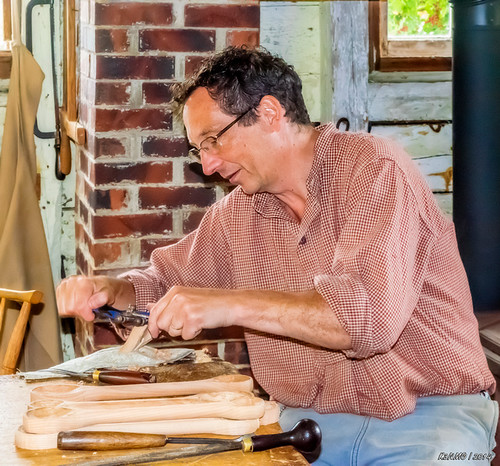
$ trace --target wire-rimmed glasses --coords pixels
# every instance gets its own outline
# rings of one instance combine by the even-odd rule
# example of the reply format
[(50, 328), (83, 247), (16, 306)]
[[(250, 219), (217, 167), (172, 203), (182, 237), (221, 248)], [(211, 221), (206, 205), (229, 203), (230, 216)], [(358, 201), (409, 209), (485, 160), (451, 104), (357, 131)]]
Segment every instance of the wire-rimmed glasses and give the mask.
[(194, 147), (191, 148), (188, 153), (191, 159), (197, 162), (201, 162), (201, 151), (209, 152), (213, 151), (217, 148), (218, 140), (219, 138), (248, 113), (253, 109), (250, 108), (235, 119), (231, 122), (214, 136), (210, 136), (204, 139), (200, 144), (200, 148)]

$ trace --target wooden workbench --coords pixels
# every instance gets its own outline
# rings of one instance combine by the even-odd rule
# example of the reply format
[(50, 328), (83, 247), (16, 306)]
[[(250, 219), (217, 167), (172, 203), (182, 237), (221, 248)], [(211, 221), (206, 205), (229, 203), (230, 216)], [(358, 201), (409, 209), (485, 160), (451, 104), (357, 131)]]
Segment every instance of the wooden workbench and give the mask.
[[(22, 423), (22, 417), (29, 401), (29, 393), (36, 385), (27, 383), (15, 376), (0, 376), (0, 464), (5, 464), (10, 466), (21, 465), (42, 465), (47, 466), (69, 464), (76, 464), (87, 461), (107, 458), (128, 453), (134, 454), (153, 451), (152, 449), (130, 450), (124, 450), (108, 452), (89, 452), (61, 451), (56, 449), (37, 451), (18, 449), (14, 443), (15, 432)], [(269, 465), (302, 466), (310, 464), (293, 447), (282, 447), (262, 452), (245, 454), (240, 451), (227, 452), (198, 457), (172, 461), (158, 462), (154, 464), (174, 465), (181, 464), (194, 464), (206, 466), (237, 465), (249, 465), (262, 466)], [(260, 428), (257, 434), (266, 434), (277, 433), (281, 431), (278, 423)], [(180, 446), (168, 446), (163, 448), (175, 448)]]

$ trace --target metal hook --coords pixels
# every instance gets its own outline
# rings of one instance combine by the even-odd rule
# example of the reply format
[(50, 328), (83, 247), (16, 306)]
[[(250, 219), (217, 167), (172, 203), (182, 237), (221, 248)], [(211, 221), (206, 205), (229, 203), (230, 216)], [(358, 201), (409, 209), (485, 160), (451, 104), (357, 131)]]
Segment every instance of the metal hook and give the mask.
[(337, 129), (340, 129), (341, 124), (345, 124), (345, 131), (349, 131), (350, 125), (348, 118), (344, 117), (342, 117), (337, 121), (336, 126)]

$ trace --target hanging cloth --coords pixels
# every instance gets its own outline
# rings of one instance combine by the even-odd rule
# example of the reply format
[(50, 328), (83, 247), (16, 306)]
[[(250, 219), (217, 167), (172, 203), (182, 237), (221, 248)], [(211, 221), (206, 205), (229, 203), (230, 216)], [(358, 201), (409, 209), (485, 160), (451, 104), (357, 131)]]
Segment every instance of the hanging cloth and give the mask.
[[(36, 157), (34, 137), (34, 123), (39, 102), (44, 74), (31, 54), (21, 42), (20, 29), (20, 2), (17, 0), (12, 3), (12, 64), (0, 160), (0, 287), (18, 290), (38, 289), (44, 293), (43, 303), (33, 306), (18, 366), (23, 370), (35, 370), (49, 367), (61, 362), (60, 324), (57, 312), (54, 288), (47, 245), (36, 190)], [(1, 343), (0, 348), (0, 357), (2, 361), (8, 341), (18, 314), (17, 308), (6, 309), (4, 328), (0, 330)]]

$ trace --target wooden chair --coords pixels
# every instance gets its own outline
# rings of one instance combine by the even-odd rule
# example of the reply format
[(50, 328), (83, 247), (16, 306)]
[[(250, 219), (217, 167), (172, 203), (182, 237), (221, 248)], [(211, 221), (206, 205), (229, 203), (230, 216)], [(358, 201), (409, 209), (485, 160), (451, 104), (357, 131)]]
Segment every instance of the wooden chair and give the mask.
[[(17, 291), (0, 288), (0, 331), (2, 328), (7, 301), (14, 301), (22, 303), (21, 309), (8, 343), (0, 371), (0, 375), (14, 374), (22, 345), (31, 309), (31, 305), (40, 303), (43, 298), (43, 293), (37, 290), (25, 291)], [(7, 339), (7, 334), (2, 336)]]

